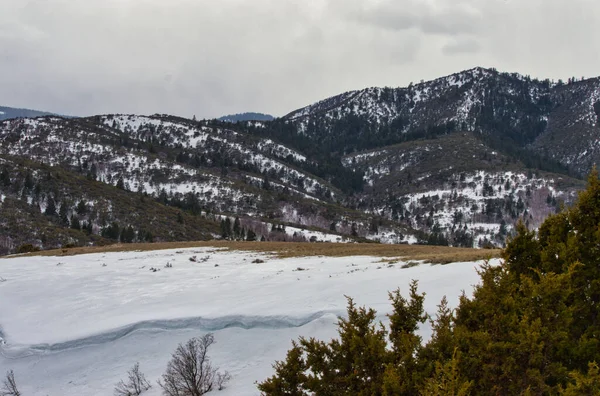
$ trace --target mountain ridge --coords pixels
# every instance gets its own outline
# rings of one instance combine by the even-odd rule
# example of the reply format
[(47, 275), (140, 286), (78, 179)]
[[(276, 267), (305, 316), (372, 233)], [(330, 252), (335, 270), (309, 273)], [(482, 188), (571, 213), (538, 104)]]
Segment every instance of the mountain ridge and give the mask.
[[(462, 246), (501, 246), (519, 219), (536, 228), (544, 218), (575, 199), (577, 191), (583, 187), (581, 177), (600, 157), (600, 78), (560, 83), (478, 67), (402, 88), (367, 88), (330, 97), (270, 121), (247, 121), (193, 120), (166, 115), (147, 116), (112, 114), (73, 119), (52, 116), (0, 121), (0, 154), (6, 158), (23, 158), (108, 185), (105, 195), (114, 188), (199, 217), (201, 221), (221, 223), (221, 232), (211, 237), (246, 238), (251, 232), (254, 238), (270, 240), (333, 240), (346, 238), (394, 243), (423, 243)], [(47, 200), (65, 195), (74, 203), (81, 199), (64, 185), (35, 198), (31, 189), (25, 190), (23, 176), (13, 176), (8, 166), (0, 166), (6, 185), (0, 188), (2, 196), (28, 203), (37, 202), (39, 214)], [(99, 234), (108, 235), (113, 220), (123, 227), (142, 228), (137, 219), (107, 212), (103, 218), (94, 218), (93, 229)], [(14, 226), (5, 225), (4, 238), (13, 238), (12, 249), (28, 241), (18, 240)], [(72, 205), (64, 210), (72, 217), (76, 207)], [(240, 218), (237, 232), (232, 229), (235, 218)], [(34, 245), (48, 247), (36, 239)]]
[(7, 119), (18, 118), (27, 118), (43, 116), (58, 115), (53, 113), (42, 111), (24, 108), (17, 108), (4, 106), (0, 106), (0, 121)]

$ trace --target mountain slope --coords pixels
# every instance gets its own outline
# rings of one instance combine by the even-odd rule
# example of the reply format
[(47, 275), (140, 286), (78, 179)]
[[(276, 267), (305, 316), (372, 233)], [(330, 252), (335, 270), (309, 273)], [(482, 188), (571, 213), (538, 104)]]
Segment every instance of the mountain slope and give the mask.
[(501, 244), (517, 219), (523, 219), (529, 226), (536, 227), (550, 214), (554, 213), (562, 203), (570, 204), (574, 199), (576, 191), (584, 186), (582, 181), (563, 175), (529, 170), (521, 163), (487, 147), (469, 131), (441, 136), (434, 139), (413, 141), (344, 156), (343, 162), (346, 167), (364, 173), (367, 184), (363, 192), (355, 195), (351, 206), (392, 220), (407, 222), (411, 227), (431, 233), (445, 233), (452, 244), (463, 246), (482, 243), (486, 240)]
[(111, 239), (125, 242), (149, 241), (204, 240), (213, 238), (219, 231), (218, 223), (213, 219), (191, 214), (160, 204), (150, 197), (136, 194), (89, 179), (63, 168), (44, 165), (16, 157), (0, 156), (1, 179), (0, 184), (0, 254), (11, 252), (26, 243), (45, 248), (54, 248), (67, 245), (102, 244), (109, 243)]
[[(331, 234), (324, 239), (363, 238), (389, 243), (423, 243), (462, 246), (502, 245), (518, 220), (536, 228), (547, 215), (572, 202), (583, 183), (580, 179), (600, 157), (600, 78), (556, 83), (489, 69), (478, 68), (402, 88), (369, 88), (332, 97), (271, 121), (199, 121), (164, 115), (104, 115), (75, 119), (52, 117), (0, 121), (0, 155), (30, 160), (34, 167), (44, 165), (155, 200), (158, 204), (187, 212), (220, 222), (240, 216), (242, 227), (270, 240), (279, 240)], [(99, 230), (111, 224), (104, 221), (94, 223)], [(231, 231), (224, 232), (221, 224), (221, 236), (231, 237)], [(14, 190), (17, 200), (25, 193)]]
[[(109, 190), (95, 191), (89, 199), (111, 195), (110, 191), (124, 191), (140, 199), (145, 197), (163, 206), (176, 208), (197, 215), (221, 221), (222, 216), (241, 217), (243, 228), (269, 240), (304, 240), (317, 235), (317, 239), (332, 239), (353, 233), (352, 223), (357, 223), (354, 237), (364, 234), (372, 215), (340, 206), (341, 193), (328, 182), (303, 170), (300, 165), (307, 160), (304, 155), (272, 140), (242, 134), (226, 128), (227, 124), (218, 125), (166, 116), (105, 115), (87, 118), (67, 119), (56, 117), (8, 120), (0, 123), (0, 154), (12, 159), (27, 159), (32, 164), (31, 173), (38, 166), (50, 166), (54, 169), (94, 183), (98, 181), (110, 186)], [(8, 174), (6, 187), (0, 186), (0, 193), (30, 204), (33, 200), (23, 186), (23, 175), (12, 177), (12, 166), (7, 163), (1, 170)], [(145, 210), (129, 202), (119, 206), (124, 211), (114, 218), (120, 223), (129, 224), (128, 212), (144, 217)], [(97, 235), (112, 224), (113, 218), (93, 218), (93, 234)], [(4, 236), (17, 240), (18, 228), (13, 224), (5, 229)], [(194, 238), (205, 239), (208, 234), (189, 233), (184, 239)], [(223, 235), (223, 229), (213, 230), (211, 237)], [(37, 246), (57, 246), (35, 240)], [(37, 204), (35, 212), (39, 214), (46, 211)], [(62, 225), (68, 228), (71, 221), (63, 221)], [(120, 235), (112, 235), (111, 239), (121, 240)], [(73, 208), (69, 208), (67, 218), (72, 216)], [(336, 223), (335, 231), (330, 230), (332, 222)], [(79, 245), (88, 239), (77, 239)], [(12, 249), (18, 247), (18, 243), (11, 243)], [(287, 224), (289, 233), (281, 224)], [(323, 232), (335, 234), (327, 237)], [(72, 201), (77, 202), (82, 199), (77, 197)]]
[(591, 165), (600, 159), (595, 147), (598, 140), (600, 107), (600, 78), (572, 82), (568, 84), (540, 81), (516, 74), (500, 73), (492, 69), (476, 68), (449, 76), (403, 88), (370, 88), (346, 93), (295, 111), (284, 117), (285, 121), (294, 125), (296, 131), (316, 143), (347, 153), (357, 150), (383, 146), (422, 137), (440, 135), (455, 131), (473, 131), (500, 149), (514, 152), (516, 148), (528, 149), (530, 153), (552, 160), (581, 174), (589, 171)]

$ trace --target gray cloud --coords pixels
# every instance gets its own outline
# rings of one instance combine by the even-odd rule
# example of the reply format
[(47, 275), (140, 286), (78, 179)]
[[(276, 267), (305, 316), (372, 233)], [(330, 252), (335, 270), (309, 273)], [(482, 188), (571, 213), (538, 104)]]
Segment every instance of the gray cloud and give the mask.
[(210, 117), (240, 111), (263, 111), (280, 115), (330, 95), (367, 86), (401, 86), (413, 81), (434, 78), (478, 65), (552, 78), (598, 74), (600, 54), (589, 46), (591, 41), (600, 35), (600, 4), (591, 0), (461, 0), (225, 0), (0, 0), (0, 104), (27, 107), (78, 115), (118, 112), (148, 114), (158, 112), (187, 116)]
[(480, 13), (474, 8), (459, 2), (452, 3), (446, 2), (427, 2), (420, 0), (408, 0), (402, 1), (386, 0), (375, 3), (356, 0), (332, 0), (330, 4), (341, 11), (340, 13), (358, 22), (377, 27), (399, 31), (411, 29), (416, 29), (426, 34), (452, 35), (465, 34), (475, 34), (479, 29), (482, 21)]
[(471, 54), (476, 53), (481, 51), (482, 46), (478, 40), (471, 38), (461, 38), (459, 39), (453, 39), (447, 43), (442, 47), (442, 52), (446, 55), (467, 54)]

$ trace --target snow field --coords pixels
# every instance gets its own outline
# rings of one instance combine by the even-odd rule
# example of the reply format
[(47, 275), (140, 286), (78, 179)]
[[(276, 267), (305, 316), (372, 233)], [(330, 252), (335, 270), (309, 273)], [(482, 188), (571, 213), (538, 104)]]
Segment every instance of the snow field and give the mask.
[[(346, 301), (344, 295), (352, 296), (358, 304), (376, 308), (382, 321), (391, 308), (386, 293), (400, 287), (404, 293), (411, 279), (419, 279), (420, 290), (427, 293), (426, 310), (433, 314), (442, 296), (446, 295), (451, 305), (455, 307), (462, 289), (469, 293), (478, 281), (476, 270), (478, 263), (460, 263), (443, 266), (421, 265), (403, 270), (403, 263), (389, 264), (376, 257), (311, 257), (280, 259), (251, 252), (231, 252), (206, 248), (96, 254), (66, 257), (14, 257), (0, 262), (0, 314), (0, 374), (13, 368), (23, 393), (29, 395), (111, 395), (114, 385), (136, 361), (152, 383), (160, 378), (173, 351), (179, 343), (208, 332), (214, 332), (216, 343), (209, 352), (214, 364), (231, 373), (233, 377), (228, 387), (219, 395), (257, 395), (255, 383), (273, 374), (272, 363), (284, 358), (292, 340), (302, 335), (328, 339), (336, 335), (336, 316), (345, 314)], [(160, 389), (155, 384), (148, 395), (160, 395)], [(425, 339), (429, 336), (429, 328), (420, 330)], [(252, 263), (259, 258), (265, 263)]]

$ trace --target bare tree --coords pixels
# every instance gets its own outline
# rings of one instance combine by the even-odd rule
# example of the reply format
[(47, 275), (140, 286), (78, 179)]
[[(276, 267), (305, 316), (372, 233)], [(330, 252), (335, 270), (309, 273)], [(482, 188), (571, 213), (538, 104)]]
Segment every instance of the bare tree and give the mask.
[(21, 394), (17, 388), (16, 381), (15, 382), (14, 372), (11, 370), (7, 372), (6, 379), (4, 380), (2, 389), (0, 389), (0, 396), (21, 396)]
[(147, 380), (144, 374), (139, 370), (139, 362), (134, 365), (132, 369), (128, 371), (128, 379), (126, 383), (122, 380), (118, 382), (114, 390), (114, 396), (138, 396), (144, 392), (151, 388), (151, 384)]
[(226, 371), (222, 373), (218, 372), (216, 376), (216, 382), (217, 390), (222, 390), (225, 388), (225, 384), (231, 379), (231, 376), (228, 371)]
[(225, 383), (231, 378), (228, 372), (220, 373), (217, 372), (218, 368), (213, 368), (207, 353), (209, 348), (214, 342), (213, 334), (209, 333), (200, 338), (192, 338), (184, 344), (180, 344), (177, 348), (168, 364), (166, 372), (162, 375), (162, 382), (158, 381), (159, 386), (163, 389), (163, 394), (167, 396), (199, 396), (207, 393), (214, 389), (215, 384), (219, 390), (224, 388)]

